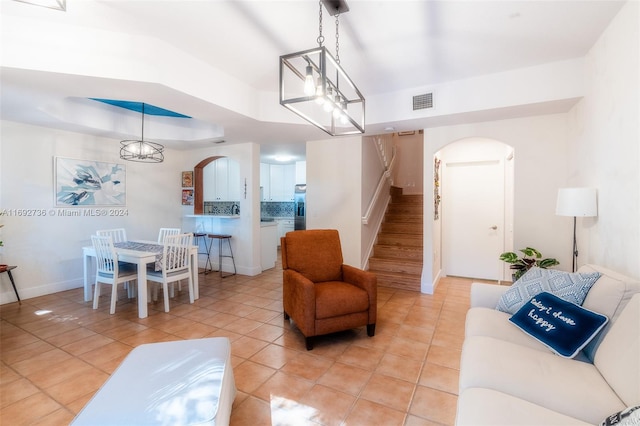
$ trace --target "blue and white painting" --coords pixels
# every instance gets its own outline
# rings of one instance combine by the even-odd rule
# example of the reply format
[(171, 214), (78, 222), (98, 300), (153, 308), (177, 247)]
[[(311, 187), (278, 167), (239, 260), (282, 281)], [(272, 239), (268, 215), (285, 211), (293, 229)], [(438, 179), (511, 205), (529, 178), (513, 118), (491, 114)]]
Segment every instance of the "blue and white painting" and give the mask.
[(122, 206), (126, 204), (125, 166), (121, 164), (55, 157), (55, 165), (56, 175), (55, 180), (56, 189), (55, 206)]

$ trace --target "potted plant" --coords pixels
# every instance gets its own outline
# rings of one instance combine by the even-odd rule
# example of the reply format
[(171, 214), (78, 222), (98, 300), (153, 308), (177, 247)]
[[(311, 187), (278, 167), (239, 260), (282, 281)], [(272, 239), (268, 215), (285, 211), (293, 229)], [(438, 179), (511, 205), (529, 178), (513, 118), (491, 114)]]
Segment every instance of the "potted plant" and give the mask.
[(510, 269), (514, 270), (512, 277), (514, 282), (518, 280), (526, 271), (535, 266), (537, 267), (546, 269), (559, 264), (559, 262), (554, 258), (548, 258), (542, 259), (542, 254), (537, 250), (530, 247), (525, 247), (527, 248), (519, 250), (524, 254), (521, 258), (516, 252), (505, 252), (500, 255), (499, 259), (511, 265)]

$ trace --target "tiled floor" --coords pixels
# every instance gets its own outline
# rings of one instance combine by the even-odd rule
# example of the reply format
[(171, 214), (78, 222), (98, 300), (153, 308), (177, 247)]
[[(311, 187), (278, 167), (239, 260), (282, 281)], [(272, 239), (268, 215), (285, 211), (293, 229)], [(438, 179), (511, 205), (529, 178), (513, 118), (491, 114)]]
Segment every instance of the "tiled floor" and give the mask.
[(319, 338), (312, 351), (306, 351), (302, 335), (282, 317), (281, 270), (279, 266), (256, 277), (236, 276), (221, 280), (217, 274), (200, 275), (200, 299), (190, 306), (187, 292), (183, 291), (171, 300), (171, 311), (164, 314), (162, 300), (150, 306), (148, 319), (137, 319), (136, 300), (128, 301), (123, 292), (114, 316), (108, 314), (109, 298), (102, 295), (99, 310), (93, 310), (90, 302), (84, 302), (82, 288), (27, 300), (20, 307), (16, 302), (0, 306), (0, 425), (67, 425), (134, 346), (145, 343), (226, 335), (232, 342), (232, 362), (238, 391), (231, 418), (231, 425), (429, 425), (454, 423), (460, 353), (463, 337), (464, 318), (469, 305), (469, 279), (443, 278), (434, 296), (379, 287), (378, 320), (375, 337), (369, 339), (364, 328)]

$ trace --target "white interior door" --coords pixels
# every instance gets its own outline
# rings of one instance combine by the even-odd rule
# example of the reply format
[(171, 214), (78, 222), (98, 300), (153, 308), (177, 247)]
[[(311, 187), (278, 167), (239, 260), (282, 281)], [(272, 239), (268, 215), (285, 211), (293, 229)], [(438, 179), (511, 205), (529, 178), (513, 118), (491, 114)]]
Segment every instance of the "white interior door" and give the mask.
[(493, 280), (501, 280), (502, 266), (498, 258), (503, 251), (504, 241), (504, 167), (500, 160), (453, 162), (445, 163), (442, 180), (442, 224), (443, 228), (442, 243), (444, 270), (446, 275)]

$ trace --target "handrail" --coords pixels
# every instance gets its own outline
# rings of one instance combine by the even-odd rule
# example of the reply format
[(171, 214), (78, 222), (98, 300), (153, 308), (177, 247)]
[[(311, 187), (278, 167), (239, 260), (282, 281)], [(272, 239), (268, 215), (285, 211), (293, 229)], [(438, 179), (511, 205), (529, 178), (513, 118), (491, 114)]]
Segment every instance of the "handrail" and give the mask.
[(394, 149), (393, 151), (393, 156), (389, 165), (389, 166), (381, 176), (380, 178), (374, 194), (370, 201), (367, 209), (364, 216), (361, 218), (362, 224), (368, 224), (375, 205), (376, 205), (379, 198), (382, 193), (384, 187), (385, 181), (391, 178), (391, 171), (395, 164), (396, 157)]

